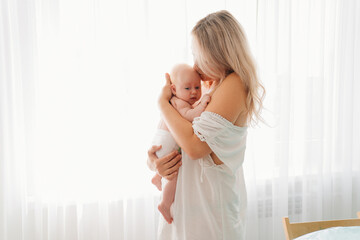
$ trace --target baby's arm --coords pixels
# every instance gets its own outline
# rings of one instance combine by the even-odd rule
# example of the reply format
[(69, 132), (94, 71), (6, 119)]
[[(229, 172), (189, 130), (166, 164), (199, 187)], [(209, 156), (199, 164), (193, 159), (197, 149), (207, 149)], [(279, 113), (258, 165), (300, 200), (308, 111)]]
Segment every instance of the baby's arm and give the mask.
[(189, 121), (192, 122), (195, 117), (199, 117), (201, 114), (205, 109), (207, 105), (210, 101), (210, 96), (206, 94), (207, 95), (204, 95), (199, 104), (193, 108), (190, 104), (183, 100), (176, 97), (171, 98), (171, 103), (173, 106), (181, 115), (183, 117)]
[(210, 95), (208, 94), (204, 94), (201, 99), (200, 102), (198, 102), (196, 106), (193, 105), (194, 110), (196, 107), (203, 108), (202, 112), (203, 111), (204, 111), (211, 99)]

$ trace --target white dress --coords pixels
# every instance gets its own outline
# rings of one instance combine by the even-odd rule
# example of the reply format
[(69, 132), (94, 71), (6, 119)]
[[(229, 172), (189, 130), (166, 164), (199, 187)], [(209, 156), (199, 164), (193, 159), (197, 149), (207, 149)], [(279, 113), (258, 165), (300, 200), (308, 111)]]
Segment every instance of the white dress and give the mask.
[(193, 124), (194, 131), (201, 141), (205, 141), (224, 164), (216, 166), (209, 155), (197, 160), (192, 160), (187, 156), (185, 152), (182, 152), (182, 166), (179, 171), (175, 199), (172, 207), (173, 223), (169, 224), (162, 218), (160, 218), (159, 227), (159, 240), (244, 240), (246, 201), (246, 192), (242, 166), (246, 145), (247, 128), (236, 126), (218, 114), (211, 112), (203, 112), (200, 117), (194, 119)]

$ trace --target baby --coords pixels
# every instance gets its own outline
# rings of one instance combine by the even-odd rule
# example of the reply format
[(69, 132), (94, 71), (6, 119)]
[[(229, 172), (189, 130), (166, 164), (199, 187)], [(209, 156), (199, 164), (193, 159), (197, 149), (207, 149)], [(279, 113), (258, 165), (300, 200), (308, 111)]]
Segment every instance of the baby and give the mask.
[[(186, 64), (179, 64), (174, 66), (170, 74), (172, 83), (171, 86), (171, 90), (174, 96), (172, 97), (170, 101), (172, 105), (181, 115), (183, 117), (189, 121), (192, 122), (195, 117), (199, 117), (210, 101), (210, 96), (207, 94), (204, 95), (199, 103), (195, 104), (201, 97), (201, 79), (198, 73), (190, 66)], [(161, 158), (174, 150), (179, 150), (179, 147), (170, 133), (165, 123), (161, 120), (155, 136), (152, 145), (162, 145), (162, 148), (156, 152), (157, 157)], [(162, 196), (162, 200), (158, 206), (160, 212), (168, 223), (172, 223), (172, 218), (170, 208), (174, 200), (176, 188), (177, 176), (175, 178), (165, 183)], [(157, 174), (152, 179), (152, 183), (161, 191), (162, 189), (161, 176)]]

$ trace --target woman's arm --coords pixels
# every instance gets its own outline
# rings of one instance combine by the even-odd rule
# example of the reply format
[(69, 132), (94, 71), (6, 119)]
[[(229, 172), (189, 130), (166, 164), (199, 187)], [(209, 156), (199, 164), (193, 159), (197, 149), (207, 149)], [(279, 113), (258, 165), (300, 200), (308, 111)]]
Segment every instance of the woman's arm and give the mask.
[[(181, 116), (169, 103), (169, 99), (171, 98), (170, 81), (170, 77), (167, 73), (166, 78), (166, 84), (159, 99), (159, 105), (163, 120), (164, 120), (175, 140), (178, 144), (188, 155), (192, 159), (199, 159), (212, 152), (206, 142), (201, 142), (200, 140), (193, 131), (192, 124), (183, 118)], [(245, 102), (244, 98), (245, 94), (243, 83), (236, 74), (231, 74), (220, 84), (212, 96), (212, 99), (207, 107), (204, 111), (210, 111), (218, 114), (230, 121), (234, 123), (240, 114), (244, 110)]]
[(180, 115), (178, 111), (177, 111), (170, 105), (168, 101), (164, 100), (159, 100), (159, 104), (162, 114), (163, 119), (175, 140), (178, 144), (187, 154), (191, 159), (198, 159), (202, 157), (211, 153), (212, 152), (207, 143), (201, 142), (199, 138), (193, 133), (192, 123), (191, 123)]

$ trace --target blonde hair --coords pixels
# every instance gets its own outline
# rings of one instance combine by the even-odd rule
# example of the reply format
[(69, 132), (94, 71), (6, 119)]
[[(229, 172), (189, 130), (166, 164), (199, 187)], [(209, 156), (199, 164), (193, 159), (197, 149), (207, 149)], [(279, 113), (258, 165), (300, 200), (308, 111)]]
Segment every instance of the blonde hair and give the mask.
[(196, 64), (206, 75), (213, 79), (220, 79), (221, 82), (229, 73), (236, 72), (245, 85), (247, 94), (246, 103), (247, 110), (250, 123), (258, 123), (258, 120), (264, 121), (260, 115), (262, 109), (265, 90), (258, 78), (256, 71), (255, 64), (250, 52), (245, 34), (239, 22), (226, 10), (222, 10), (208, 15), (204, 18), (198, 21), (192, 30), (192, 34), (198, 45), (199, 53)]

